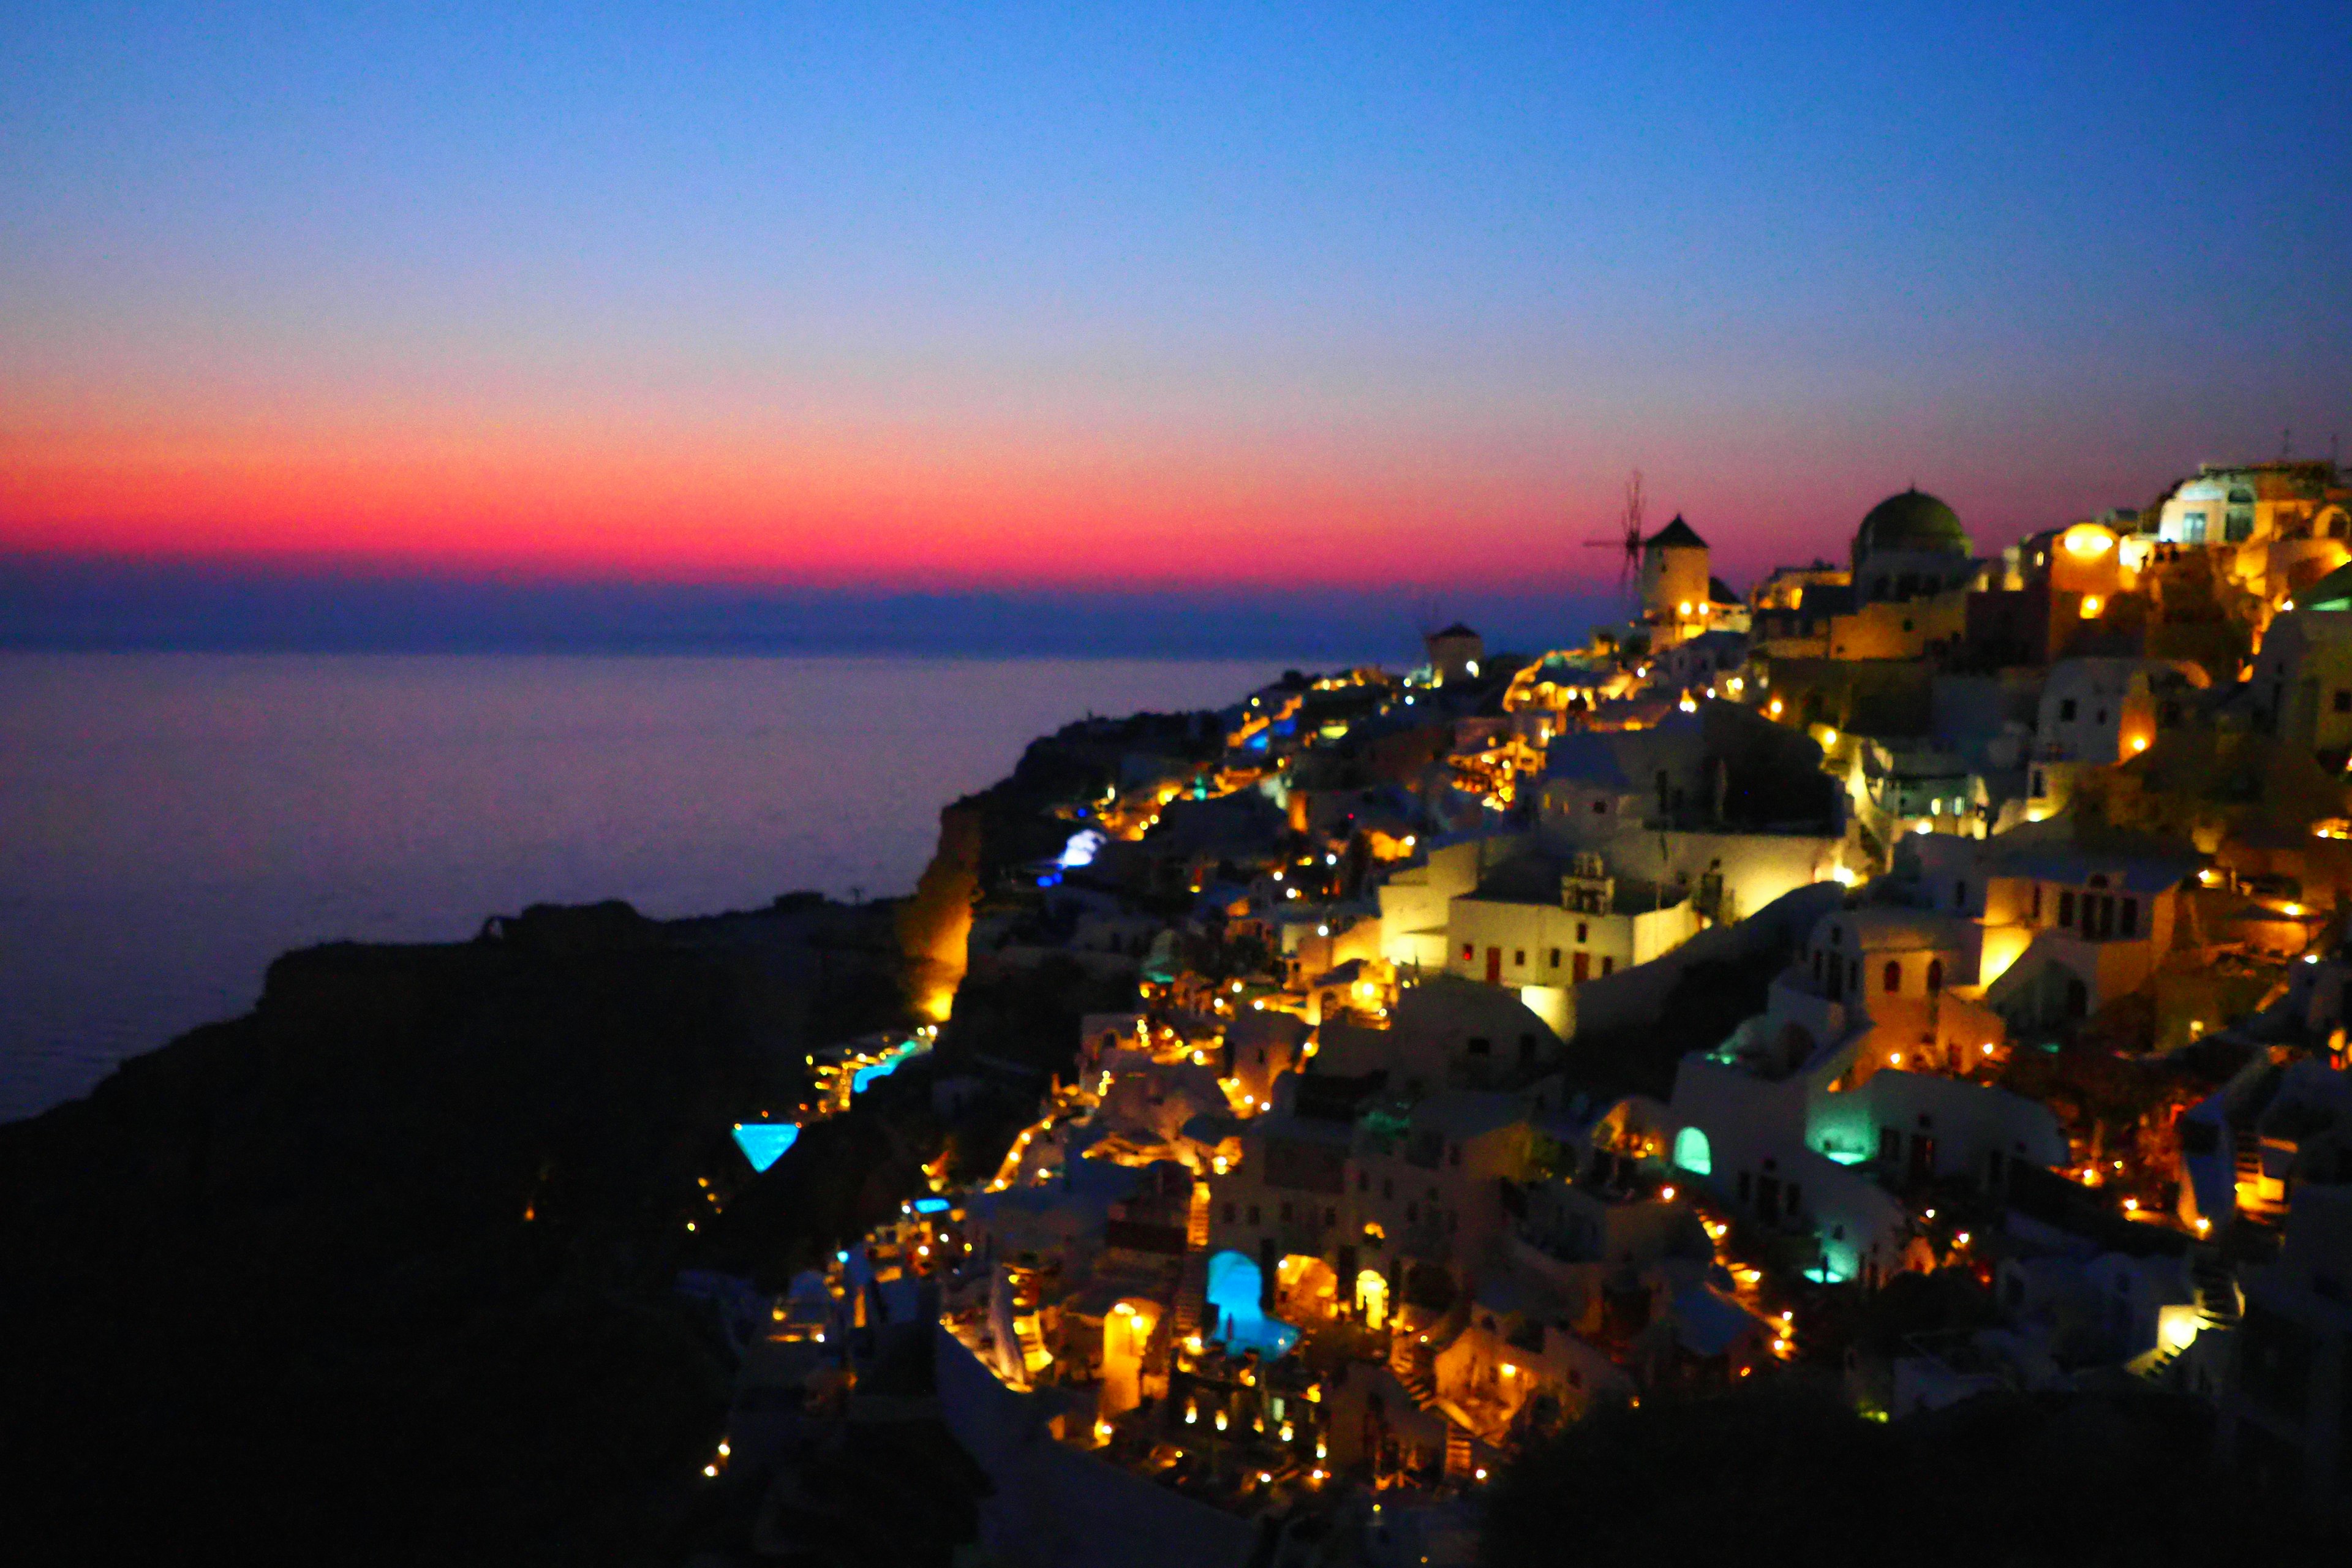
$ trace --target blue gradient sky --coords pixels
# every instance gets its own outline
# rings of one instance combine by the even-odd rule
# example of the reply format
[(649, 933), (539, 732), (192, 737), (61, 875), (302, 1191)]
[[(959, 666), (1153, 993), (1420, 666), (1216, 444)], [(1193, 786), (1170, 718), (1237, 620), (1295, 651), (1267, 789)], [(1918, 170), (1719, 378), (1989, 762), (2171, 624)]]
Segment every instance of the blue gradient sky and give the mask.
[(1742, 7), (1108, 7), (1089, 19), (1016, 7), (18, 7), (0, 30), (0, 548), (30, 556), (541, 579), (1041, 593), (1317, 584), (1444, 598), (1591, 589), (1607, 559), (1576, 542), (1605, 528), (1628, 467), (1713, 540), (1728, 575), (1838, 548), (1873, 500), (1912, 480), (1949, 499), (1985, 542), (2150, 494), (2197, 460), (2325, 451), (2352, 414), (2352, 26), (2342, 5), (2089, 8), (1879, 5), (1845, 11)]

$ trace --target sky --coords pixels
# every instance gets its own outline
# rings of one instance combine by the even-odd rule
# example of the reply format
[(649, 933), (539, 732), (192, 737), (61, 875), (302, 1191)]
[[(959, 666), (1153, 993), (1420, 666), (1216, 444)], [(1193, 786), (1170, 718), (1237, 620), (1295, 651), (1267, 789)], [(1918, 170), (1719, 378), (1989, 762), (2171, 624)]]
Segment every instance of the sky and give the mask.
[(1914, 482), (1953, 503), (1984, 547), (2109, 506), (2141, 504), (2199, 461), (2325, 454), (2352, 416), (2352, 22), (2340, 5), (894, 6), (890, 5), (14, 6), (0, 17), (0, 600), (82, 626), (232, 623), (259, 597), (409, 596), (458, 624), (503, 594), (556, 622), (602, 594), (697, 608), (765, 604), (822, 641), (826, 604), (874, 621), (950, 603), (1014, 644), (1024, 613), (1253, 621), (1297, 600), (1405, 620), (1605, 599), (1624, 476), (1643, 470), (1653, 524), (1685, 514), (1737, 583), (1781, 560), (1838, 553), (1872, 501)]

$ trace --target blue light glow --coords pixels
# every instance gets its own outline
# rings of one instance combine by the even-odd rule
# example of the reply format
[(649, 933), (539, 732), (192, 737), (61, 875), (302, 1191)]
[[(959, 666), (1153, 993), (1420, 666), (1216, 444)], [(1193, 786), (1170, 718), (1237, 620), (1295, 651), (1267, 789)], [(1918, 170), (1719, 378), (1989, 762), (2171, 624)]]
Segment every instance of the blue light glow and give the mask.
[(895, 1072), (905, 1062), (928, 1048), (919, 1042), (909, 1041), (889, 1052), (875, 1062), (856, 1069), (852, 1076), (852, 1094), (862, 1093), (874, 1082)]
[(1259, 1302), (1262, 1276), (1258, 1266), (1240, 1252), (1228, 1250), (1214, 1255), (1208, 1263), (1207, 1302), (1217, 1310), (1215, 1336), (1223, 1339), (1231, 1353), (1255, 1350), (1265, 1360), (1278, 1359), (1297, 1342), (1300, 1331), (1297, 1327), (1265, 1315)]
[(738, 1123), (733, 1130), (734, 1140), (756, 1172), (765, 1172), (794, 1144), (801, 1131), (797, 1123)]
[(917, 1212), (924, 1214), (935, 1214), (947, 1211), (951, 1205), (949, 1199), (934, 1196), (916, 1200), (913, 1205)]

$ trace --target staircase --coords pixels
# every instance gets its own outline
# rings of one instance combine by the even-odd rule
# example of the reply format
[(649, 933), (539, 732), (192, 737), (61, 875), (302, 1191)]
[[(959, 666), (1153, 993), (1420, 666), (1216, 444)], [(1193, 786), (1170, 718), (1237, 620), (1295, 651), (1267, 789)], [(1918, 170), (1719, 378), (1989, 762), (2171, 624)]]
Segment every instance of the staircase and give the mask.
[(2232, 1271), (2217, 1253), (2200, 1249), (2191, 1263), (2191, 1277), (2200, 1312), (2209, 1324), (2222, 1327), (2234, 1326), (2240, 1318), (2241, 1300)]
[(1211, 1191), (1209, 1182), (1197, 1179), (1192, 1185), (1186, 1224), (1187, 1246), (1174, 1306), (1175, 1337), (1180, 1341), (1202, 1331), (1205, 1300), (1207, 1257), (1211, 1219)]
[(1185, 1255), (1178, 1286), (1174, 1309), (1175, 1336), (1180, 1342), (1202, 1331), (1205, 1302), (1207, 1253), (1196, 1246)]
[(1473, 1470), (1473, 1454), (1471, 1436), (1467, 1429), (1455, 1423), (1448, 1421), (1444, 1474), (1450, 1479), (1468, 1479)]
[[(2253, 1116), (2232, 1117), (2229, 1122), (2234, 1157), (2234, 1179), (2240, 1189), (2251, 1197), (2259, 1192), (2261, 1171), (2261, 1139)], [(2241, 1199), (2241, 1208), (2244, 1206), (2248, 1199)]]

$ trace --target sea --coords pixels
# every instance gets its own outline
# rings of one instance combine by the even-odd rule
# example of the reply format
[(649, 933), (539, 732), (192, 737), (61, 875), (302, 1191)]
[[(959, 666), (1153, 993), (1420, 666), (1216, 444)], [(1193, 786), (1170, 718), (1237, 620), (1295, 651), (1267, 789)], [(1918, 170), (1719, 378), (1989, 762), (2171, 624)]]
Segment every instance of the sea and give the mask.
[(908, 891), (933, 849), (940, 807), (1007, 774), (1030, 740), (1087, 715), (1223, 706), (1281, 672), (1283, 661), (369, 655), (53, 654), (0, 652), (0, 1121), (19, 1119), (85, 1094), (118, 1063), (201, 1023), (239, 1015), (255, 1003), (268, 963), (287, 949), (340, 939), (394, 942), (457, 940), (532, 902), (622, 899), (656, 918), (755, 908), (796, 889), (869, 899)]

